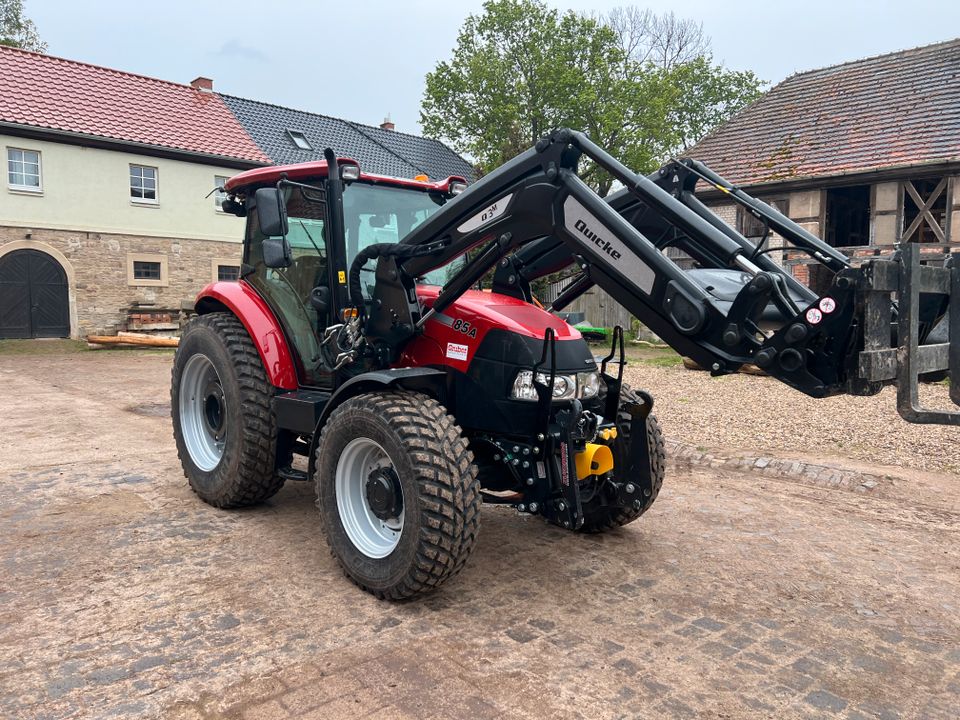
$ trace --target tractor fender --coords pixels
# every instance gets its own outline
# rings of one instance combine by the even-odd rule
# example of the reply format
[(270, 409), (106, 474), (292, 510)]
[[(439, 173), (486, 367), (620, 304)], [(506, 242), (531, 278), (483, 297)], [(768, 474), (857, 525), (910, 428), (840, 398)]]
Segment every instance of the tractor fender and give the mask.
[(195, 304), (196, 313), (200, 315), (216, 312), (228, 311), (238, 318), (246, 329), (258, 351), (269, 380), (275, 387), (288, 390), (297, 390), (298, 382), (295, 361), (281, 326), (272, 311), (260, 295), (247, 283), (242, 280), (238, 282), (218, 282), (210, 284), (198, 294)]
[(443, 402), (446, 390), (446, 371), (425, 367), (408, 367), (372, 371), (360, 374), (350, 379), (338, 388), (324, 405), (311, 440), (309, 458), (310, 476), (313, 476), (315, 457), (321, 431), (331, 413), (346, 400), (366, 392), (381, 391), (397, 387), (410, 390), (425, 392)]

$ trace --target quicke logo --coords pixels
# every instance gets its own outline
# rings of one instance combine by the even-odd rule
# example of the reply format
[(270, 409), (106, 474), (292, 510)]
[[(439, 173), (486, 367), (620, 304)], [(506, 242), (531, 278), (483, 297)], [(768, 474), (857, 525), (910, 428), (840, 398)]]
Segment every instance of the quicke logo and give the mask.
[(612, 247), (609, 241), (604, 240), (591, 230), (589, 228), (582, 219), (577, 219), (574, 227), (612, 258), (618, 261), (621, 257), (621, 253)]

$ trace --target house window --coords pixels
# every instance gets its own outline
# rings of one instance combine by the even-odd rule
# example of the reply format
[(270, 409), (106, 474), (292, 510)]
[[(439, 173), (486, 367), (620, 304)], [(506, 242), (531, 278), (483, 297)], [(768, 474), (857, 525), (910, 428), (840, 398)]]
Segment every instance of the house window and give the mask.
[(7, 148), (8, 187), (12, 190), (38, 193), (42, 191), (40, 157), (40, 152), (16, 148)]
[(155, 167), (136, 165), (130, 165), (130, 193), (131, 201), (137, 203), (158, 204), (157, 177), (158, 173)]
[[(214, 198), (215, 210), (219, 212), (223, 212), (222, 203), (228, 199), (227, 193), (224, 191), (216, 190), (213, 196)], [(214, 181), (216, 188), (223, 188), (229, 178), (225, 176), (215, 176)]]
[(239, 258), (216, 258), (211, 261), (212, 269), (212, 280), (218, 282), (231, 282), (239, 280), (240, 274), (240, 265)]
[[(744, 236), (756, 242), (762, 239), (767, 231), (766, 224), (763, 220), (757, 218), (744, 208), (738, 205), (737, 212), (737, 229)], [(787, 198), (775, 199), (766, 198), (764, 201), (782, 214), (788, 216), (789, 204)]]
[(127, 275), (128, 285), (135, 286), (165, 286), (169, 284), (168, 275), (167, 256), (160, 254), (136, 254), (132, 253), (127, 255)]
[(133, 264), (133, 275), (135, 280), (161, 280), (161, 263), (154, 261), (139, 261), (135, 260)]
[(217, 277), (218, 281), (238, 281), (240, 270), (239, 265), (219, 265), (218, 268)]
[(287, 134), (298, 149), (305, 150), (313, 150), (312, 146), (301, 131), (288, 129)]
[(865, 246), (870, 244), (870, 185), (848, 187), (831, 188), (826, 191), (826, 231), (824, 239), (832, 247), (844, 247)]

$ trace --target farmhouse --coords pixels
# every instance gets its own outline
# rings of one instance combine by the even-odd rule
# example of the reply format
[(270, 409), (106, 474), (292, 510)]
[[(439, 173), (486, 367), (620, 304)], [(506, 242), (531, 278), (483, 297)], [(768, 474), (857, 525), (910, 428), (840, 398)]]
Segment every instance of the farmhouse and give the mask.
[(218, 94), (207, 77), (181, 84), (0, 46), (0, 147), (6, 172), (0, 191), (0, 338), (75, 337), (146, 327), (175, 327), (178, 312), (207, 282), (238, 277), (243, 221), (219, 208), (223, 197), (216, 191), (231, 175), (256, 166), (322, 159), (325, 147), (357, 160), (366, 171), (402, 177), (472, 175), (470, 164), (437, 141), (397, 132), (389, 121), (378, 127)]

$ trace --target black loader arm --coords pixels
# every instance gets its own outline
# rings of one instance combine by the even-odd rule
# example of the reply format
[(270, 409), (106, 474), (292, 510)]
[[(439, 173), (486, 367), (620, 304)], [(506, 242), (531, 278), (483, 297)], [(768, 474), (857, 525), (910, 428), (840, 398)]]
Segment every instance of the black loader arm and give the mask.
[[(572, 292), (598, 285), (672, 347), (718, 375), (733, 372), (746, 363), (755, 363), (774, 377), (811, 396), (877, 393), (885, 383), (898, 382), (901, 415), (912, 421), (960, 424), (960, 413), (931, 413), (917, 407), (916, 375), (951, 368), (953, 401), (960, 403), (960, 312), (951, 313), (953, 343), (918, 347), (922, 329), (936, 323), (950, 298), (959, 299), (960, 267), (921, 268), (916, 247), (893, 262), (875, 261), (859, 269), (850, 268), (846, 258), (769, 207), (753, 206), (775, 228), (837, 272), (829, 292), (821, 298), (787, 274), (753, 244), (683, 195), (709, 171), (683, 161), (650, 178), (634, 173), (579, 132), (559, 129), (469, 188), (408, 235), (401, 244), (424, 252), (394, 252), (379, 259), (375, 297), (367, 327), (370, 341), (399, 344), (419, 330), (433, 313), (441, 312), (496, 266), (495, 289), (529, 299), (529, 280), (575, 263), (580, 273)], [(722, 302), (662, 252), (670, 243), (680, 247), (705, 266), (743, 275), (742, 288), (730, 302)], [(449, 279), (430, 309), (422, 313), (413, 295), (415, 278), (470, 251), (470, 259)], [(605, 169), (625, 187), (619, 195), (604, 201), (576, 175), (576, 167), (583, 154)], [(778, 308), (783, 318), (778, 329), (761, 328), (761, 319), (770, 304)], [(899, 334), (895, 325), (892, 294), (901, 295)], [(939, 301), (919, 303), (921, 295), (939, 294)]]

